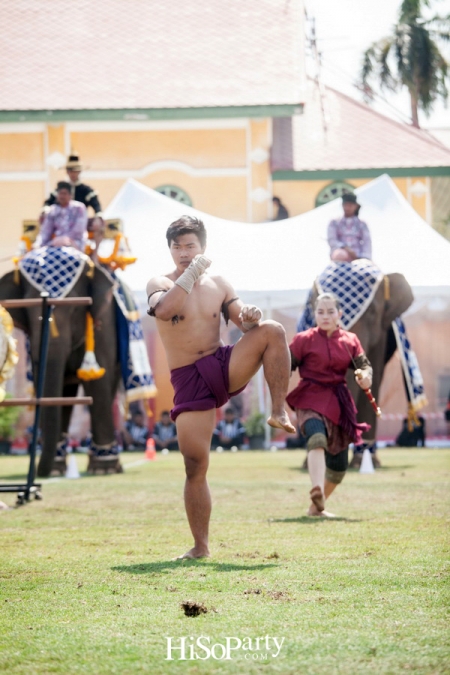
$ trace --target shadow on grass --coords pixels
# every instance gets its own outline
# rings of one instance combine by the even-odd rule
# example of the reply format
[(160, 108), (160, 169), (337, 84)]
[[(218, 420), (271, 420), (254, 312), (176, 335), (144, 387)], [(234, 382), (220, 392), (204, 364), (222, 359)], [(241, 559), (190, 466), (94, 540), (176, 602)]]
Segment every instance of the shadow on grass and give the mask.
[(417, 468), (417, 465), (399, 465), (389, 466), (382, 465), (382, 466), (377, 468), (376, 471), (393, 471), (398, 470), (413, 469)]
[(309, 516), (305, 515), (306, 516), (295, 517), (297, 518), (272, 519), (269, 521), (272, 523), (289, 523), (312, 524), (340, 522), (344, 522), (355, 523), (364, 522), (363, 519), (355, 519), (343, 517), (333, 517), (333, 518)]
[(124, 572), (135, 574), (149, 574), (166, 573), (178, 569), (194, 568), (203, 567), (218, 572), (252, 571), (261, 570), (277, 567), (277, 565), (272, 563), (266, 563), (249, 565), (229, 563), (221, 563), (202, 560), (186, 559), (182, 561), (165, 561), (127, 565), (121, 565), (110, 568), (115, 571)]
[[(9, 474), (11, 475), (0, 476), (0, 482), (5, 481), (3, 480), (18, 482), (26, 484), (27, 480), (27, 474)], [(54, 479), (65, 479), (65, 474), (56, 474), (58, 475), (43, 477), (35, 476), (35, 482), (44, 482), (50, 481), (54, 482)], [(93, 475), (80, 471), (80, 478), (88, 478)], [(105, 475), (104, 473), (100, 475)]]
[[(381, 471), (396, 471), (400, 470), (413, 469), (417, 467), (417, 465), (399, 465), (389, 466), (383, 465), (383, 466), (376, 468), (374, 472)], [(297, 471), (308, 475), (308, 469), (304, 469), (303, 467), (298, 466), (296, 467), (289, 467), (289, 470), (293, 471)], [(349, 467), (348, 470), (349, 473), (359, 473), (359, 468)]]

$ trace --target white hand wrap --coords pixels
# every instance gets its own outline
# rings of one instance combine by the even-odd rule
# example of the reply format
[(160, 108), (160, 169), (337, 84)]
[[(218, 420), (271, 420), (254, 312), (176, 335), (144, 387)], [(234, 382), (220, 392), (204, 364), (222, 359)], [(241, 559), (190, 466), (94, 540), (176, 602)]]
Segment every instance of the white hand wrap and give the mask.
[(190, 294), (196, 281), (205, 271), (211, 264), (211, 261), (205, 255), (197, 255), (191, 262), (189, 266), (175, 282), (175, 284), (181, 287), (189, 294)]
[(258, 326), (263, 317), (262, 311), (257, 307), (251, 305), (249, 309), (247, 305), (243, 307), (247, 310), (250, 309), (254, 317), (253, 321), (247, 321), (241, 319), (241, 324), (244, 330), (248, 331)]

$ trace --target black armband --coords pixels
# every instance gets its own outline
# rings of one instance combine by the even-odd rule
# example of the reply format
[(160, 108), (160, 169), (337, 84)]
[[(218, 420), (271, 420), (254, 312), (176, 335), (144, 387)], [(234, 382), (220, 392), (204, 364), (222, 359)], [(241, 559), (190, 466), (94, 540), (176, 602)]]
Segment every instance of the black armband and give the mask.
[(229, 306), (234, 302), (240, 298), (236, 297), (235, 297), (230, 300), (226, 302), (223, 303), (221, 307), (221, 311), (223, 315), (226, 325), (228, 325), (230, 319), (229, 312)]
[[(147, 311), (147, 315), (155, 317), (155, 311), (158, 305), (160, 300), (156, 303), (156, 304), (148, 309)], [(162, 292), (167, 292), (167, 289), (158, 289), (154, 291), (148, 296), (148, 301), (149, 303), (150, 299), (154, 294)]]

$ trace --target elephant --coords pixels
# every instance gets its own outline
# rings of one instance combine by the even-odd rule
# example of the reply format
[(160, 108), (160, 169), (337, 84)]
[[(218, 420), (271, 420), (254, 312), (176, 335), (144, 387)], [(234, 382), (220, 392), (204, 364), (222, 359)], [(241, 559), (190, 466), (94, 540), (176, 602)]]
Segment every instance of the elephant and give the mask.
[[(95, 350), (98, 364), (107, 370), (102, 378), (83, 383), (86, 395), (94, 397), (91, 412), (93, 442), (96, 446), (111, 447), (115, 440), (112, 405), (120, 377), (120, 368), (117, 355), (116, 315), (113, 299), (113, 280), (101, 267), (86, 260), (80, 276), (66, 297), (77, 297), (90, 296), (92, 300), (90, 311), (94, 320)], [(85, 350), (86, 307), (68, 306), (55, 308), (53, 314), (58, 335), (50, 337), (47, 365), (43, 397), (75, 396), (79, 383), (76, 373), (82, 362)], [(42, 450), (37, 470), (38, 477), (48, 477), (52, 470), (57, 445), (70, 423), (71, 407), (42, 407), (41, 416)], [(15, 326), (23, 330), (29, 337), (34, 375), (37, 371), (41, 327), (40, 318), (40, 306), (31, 308), (10, 310)], [(6, 273), (0, 280), (0, 299), (38, 298), (40, 292), (21, 274), (17, 280), (17, 271)]]
[[(350, 330), (357, 335), (365, 352), (373, 367), (373, 381), (371, 389), (374, 396), (378, 401), (379, 392), (385, 366), (391, 358), (396, 350), (396, 343), (391, 323), (409, 308), (414, 299), (411, 288), (403, 275), (398, 273), (394, 273), (385, 276), (385, 283), (381, 282), (368, 308)], [(347, 380), (358, 410), (358, 421), (370, 424), (371, 429), (363, 434), (364, 441), (369, 446), (375, 445), (377, 430), (377, 417), (366, 395), (356, 384), (353, 374), (349, 372)], [(313, 306), (318, 293), (315, 283), (312, 290), (311, 299)], [(389, 288), (388, 299), (385, 298), (385, 288)]]

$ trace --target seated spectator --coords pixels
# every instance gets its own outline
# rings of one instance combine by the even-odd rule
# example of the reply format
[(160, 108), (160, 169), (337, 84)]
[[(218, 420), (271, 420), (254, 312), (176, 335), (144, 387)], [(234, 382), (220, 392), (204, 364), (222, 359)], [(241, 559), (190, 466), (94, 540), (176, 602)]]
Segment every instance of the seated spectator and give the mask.
[(154, 442), (157, 450), (167, 449), (170, 450), (178, 450), (177, 432), (175, 423), (171, 419), (168, 411), (162, 411), (160, 421), (155, 424), (153, 435)]
[(215, 447), (221, 447), (225, 449), (230, 449), (234, 447), (240, 448), (244, 439), (245, 429), (238, 417), (237, 418), (233, 408), (229, 407), (225, 410), (224, 419), (219, 421), (213, 433), (212, 446)]
[(447, 424), (447, 432), (449, 436), (450, 434), (450, 394), (449, 392), (446, 409), (444, 414)]
[[(34, 425), (30, 425), (26, 427), (26, 431), (24, 435), (28, 446), (28, 452), (32, 439)], [(42, 435), (41, 430), (39, 427), (37, 435), (36, 448), (36, 452), (39, 453), (42, 451)]]
[(425, 447), (425, 440), (426, 436), (425, 427), (425, 420), (422, 416), (418, 416), (418, 426), (412, 419), (410, 423), (407, 418), (404, 419), (402, 429), (396, 440), (396, 445), (399, 447)]
[(286, 439), (286, 449), (298, 449), (306, 447), (306, 439), (301, 432), (297, 425), (297, 436), (288, 436)]
[(289, 214), (284, 204), (282, 203), (280, 198), (275, 196), (272, 199), (274, 207), (277, 208), (277, 212), (274, 218), (273, 217), (273, 221), (276, 221), (289, 218)]
[(123, 442), (124, 450), (138, 450), (145, 449), (147, 440), (149, 433), (148, 429), (144, 422), (144, 416), (141, 411), (137, 411), (132, 414), (132, 418), (126, 422), (123, 432)]

